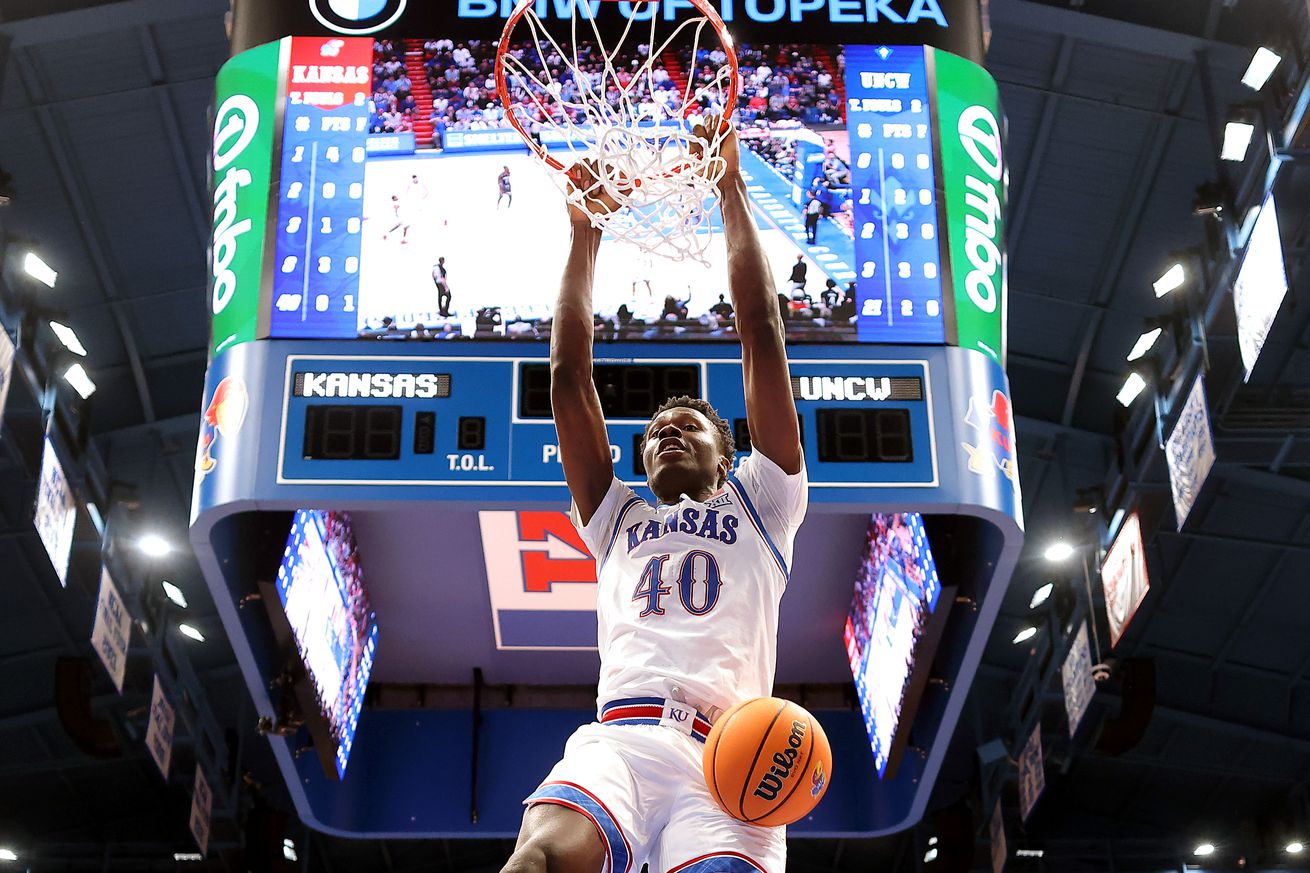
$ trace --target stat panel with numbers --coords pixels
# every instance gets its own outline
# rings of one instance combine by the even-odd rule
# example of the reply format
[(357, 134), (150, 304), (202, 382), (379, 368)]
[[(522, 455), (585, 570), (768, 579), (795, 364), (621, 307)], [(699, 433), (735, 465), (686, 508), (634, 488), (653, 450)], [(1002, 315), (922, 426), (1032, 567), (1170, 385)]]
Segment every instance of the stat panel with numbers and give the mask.
[(857, 265), (857, 299), (859, 340), (938, 343), (945, 341), (936, 175), (930, 94), (925, 51), (923, 46), (851, 46), (846, 46), (847, 125), (850, 137), (854, 240)]
[(372, 61), (370, 45), (358, 40), (331, 40), (292, 38), (282, 133), (283, 140), (275, 233), (275, 256), (272, 266), (273, 303), (269, 329), (272, 336), (307, 337), (328, 335), (346, 324), (353, 333), (356, 320), (363, 213), (363, 193)]

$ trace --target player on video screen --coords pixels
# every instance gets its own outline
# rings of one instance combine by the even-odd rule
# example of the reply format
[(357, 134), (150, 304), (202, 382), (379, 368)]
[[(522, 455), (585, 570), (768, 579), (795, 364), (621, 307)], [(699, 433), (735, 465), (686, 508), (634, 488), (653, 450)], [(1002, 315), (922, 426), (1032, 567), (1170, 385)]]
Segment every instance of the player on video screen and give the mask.
[[(702, 765), (704, 738), (718, 713), (741, 701), (771, 694), (776, 662), (778, 606), (789, 572), (794, 537), (807, 509), (807, 482), (778, 305), (742, 179), (735, 133), (729, 132), (717, 148), (727, 170), (718, 185), (727, 245), (728, 281), (740, 342), (752, 452), (733, 472), (734, 444), (730, 425), (704, 400), (675, 396), (662, 405), (646, 428), (640, 455), (658, 505), (651, 506), (615, 476), (605, 418), (592, 376), (593, 278), (601, 236), (580, 208), (570, 205), (572, 238), (551, 334), (551, 396), (565, 477), (573, 498), (572, 519), (598, 562), (599, 722), (581, 726), (569, 740), (562, 759), (529, 798), (516, 850), (504, 870), (514, 873), (639, 870), (643, 862), (660, 873), (698, 861), (701, 870), (748, 869), (784, 873), (785, 830), (745, 824), (720, 812), (705, 784)], [(589, 190), (596, 165), (573, 167), (574, 182)], [(613, 210), (615, 202), (601, 193), (587, 203), (591, 210)], [(724, 123), (711, 115), (705, 127)]]
[(498, 211), (502, 200), (506, 200), (506, 208), (511, 208), (513, 199), (511, 177), (511, 173), (508, 166), (504, 165), (502, 170), (498, 177), (498, 196), (496, 204)]

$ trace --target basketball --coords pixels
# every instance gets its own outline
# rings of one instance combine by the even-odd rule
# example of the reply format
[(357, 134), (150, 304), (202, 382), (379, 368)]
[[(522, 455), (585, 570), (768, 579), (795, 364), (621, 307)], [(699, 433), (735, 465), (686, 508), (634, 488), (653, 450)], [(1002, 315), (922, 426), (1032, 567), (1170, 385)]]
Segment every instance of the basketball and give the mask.
[(741, 821), (767, 827), (794, 823), (809, 814), (823, 797), (831, 778), (832, 758), (829, 742), (819, 722), (805, 709), (791, 701), (770, 697), (750, 699), (734, 706), (719, 716), (707, 739), (703, 755), (704, 776), (711, 795), (726, 814)]

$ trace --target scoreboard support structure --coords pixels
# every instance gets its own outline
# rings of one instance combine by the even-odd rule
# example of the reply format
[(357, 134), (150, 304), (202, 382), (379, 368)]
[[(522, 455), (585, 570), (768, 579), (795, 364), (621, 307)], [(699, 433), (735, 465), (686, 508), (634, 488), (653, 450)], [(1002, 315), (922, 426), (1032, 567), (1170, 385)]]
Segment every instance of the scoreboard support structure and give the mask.
[[(389, 634), (388, 602), (430, 605), (434, 622), (455, 611), (445, 664), (427, 666), (462, 685), (477, 667), (493, 682), (516, 681), (585, 685), (595, 680), (595, 655), (575, 651), (573, 610), (550, 605), (537, 625), (542, 634), (560, 633), (559, 644), (512, 645), (507, 611), (497, 609), (492, 549), (514, 545), (479, 541), (496, 513), (561, 513), (569, 504), (540, 374), (548, 349), (534, 344), (452, 344), (435, 356), (432, 344), (377, 344), (270, 341), (242, 344), (220, 355), (211, 365), (206, 398), (220, 400), (203, 443), (208, 472), (197, 473), (192, 540), (260, 714), (277, 719), (278, 701), (267, 685), (279, 671), (261, 611), (239, 608), (255, 583), (275, 572), (291, 510), (325, 507), (355, 513), (365, 569), (381, 627), (375, 683), (423, 666), (393, 667), (397, 649), (425, 645), (399, 629)], [(1021, 545), (1023, 524), (1004, 372), (981, 352), (947, 347), (800, 347), (792, 348), (792, 374), (811, 485), (809, 517), (797, 542), (796, 568), (781, 615), (780, 681), (823, 685), (847, 681), (840, 634), (862, 525), (873, 511), (923, 511), (945, 584), (959, 588), (956, 602), (911, 734), (911, 746), (894, 778), (877, 780), (859, 712), (818, 710), (839, 761), (830, 795), (811, 818), (790, 828), (793, 836), (869, 836), (901, 829), (921, 817)], [(348, 770), (342, 782), (325, 776), (311, 755), (296, 755), (304, 737), (271, 740), (302, 818), (323, 831), (366, 837), (507, 836), (516, 832), (520, 801), (549, 768), (572, 729), (595, 715), (589, 711), (515, 708), (482, 712), (478, 750), (479, 820), (470, 823), (464, 791), (471, 776), (472, 711), (364, 708)], [(683, 347), (640, 345), (603, 346), (597, 368), (603, 394), (614, 399), (609, 428), (617, 475), (640, 485), (632, 451), (657, 393), (675, 390), (702, 395), (739, 427), (745, 415), (738, 348), (700, 345), (692, 359)], [(399, 561), (371, 530), (415, 529), (432, 544)], [(824, 552), (845, 557), (846, 575), (826, 578), (811, 561), (828, 570)], [(789, 657), (800, 639), (818, 639), (824, 657)], [(235, 426), (222, 408), (248, 396), (249, 408)], [(537, 553), (550, 555), (551, 537), (542, 537)], [(391, 569), (410, 564), (410, 579)]]

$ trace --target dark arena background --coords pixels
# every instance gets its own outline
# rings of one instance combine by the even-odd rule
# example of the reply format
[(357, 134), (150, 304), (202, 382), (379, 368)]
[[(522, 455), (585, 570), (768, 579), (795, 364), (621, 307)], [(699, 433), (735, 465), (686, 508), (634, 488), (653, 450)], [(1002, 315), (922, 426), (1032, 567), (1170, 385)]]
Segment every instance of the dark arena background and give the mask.
[[(0, 0), (0, 627), (0, 871), (499, 871), (513, 849), (522, 806), (577, 726), (596, 717), (596, 565), (571, 524), (550, 402), (549, 339), (570, 230), (558, 186), (509, 123), (494, 80), (499, 48), (533, 61), (530, 33), (500, 34), (515, 5), (504, 0)], [(723, 107), (734, 115), (746, 189), (782, 317), (811, 491), (780, 619), (776, 693), (810, 709), (833, 743), (831, 786), (818, 808), (788, 829), (788, 870), (912, 873), (1301, 869), (1310, 828), (1310, 623), (1302, 606), (1310, 573), (1310, 333), (1305, 296), (1310, 23), (1301, 0), (716, 0), (740, 68), (736, 106), (689, 98), (727, 63), (723, 45), (637, 47), (610, 62), (652, 68), (650, 106), (672, 118)], [(751, 451), (722, 226), (702, 227), (707, 264), (661, 258), (607, 235), (595, 268), (595, 371), (617, 476), (647, 495), (639, 451), (645, 424), (665, 398), (686, 393), (712, 402)], [(598, 76), (598, 44), (648, 16), (692, 15), (691, 1), (594, 2), (571, 50)], [(567, 34), (574, 0), (538, 0), (536, 15)], [(563, 145), (538, 117), (528, 134), (543, 145)]]

